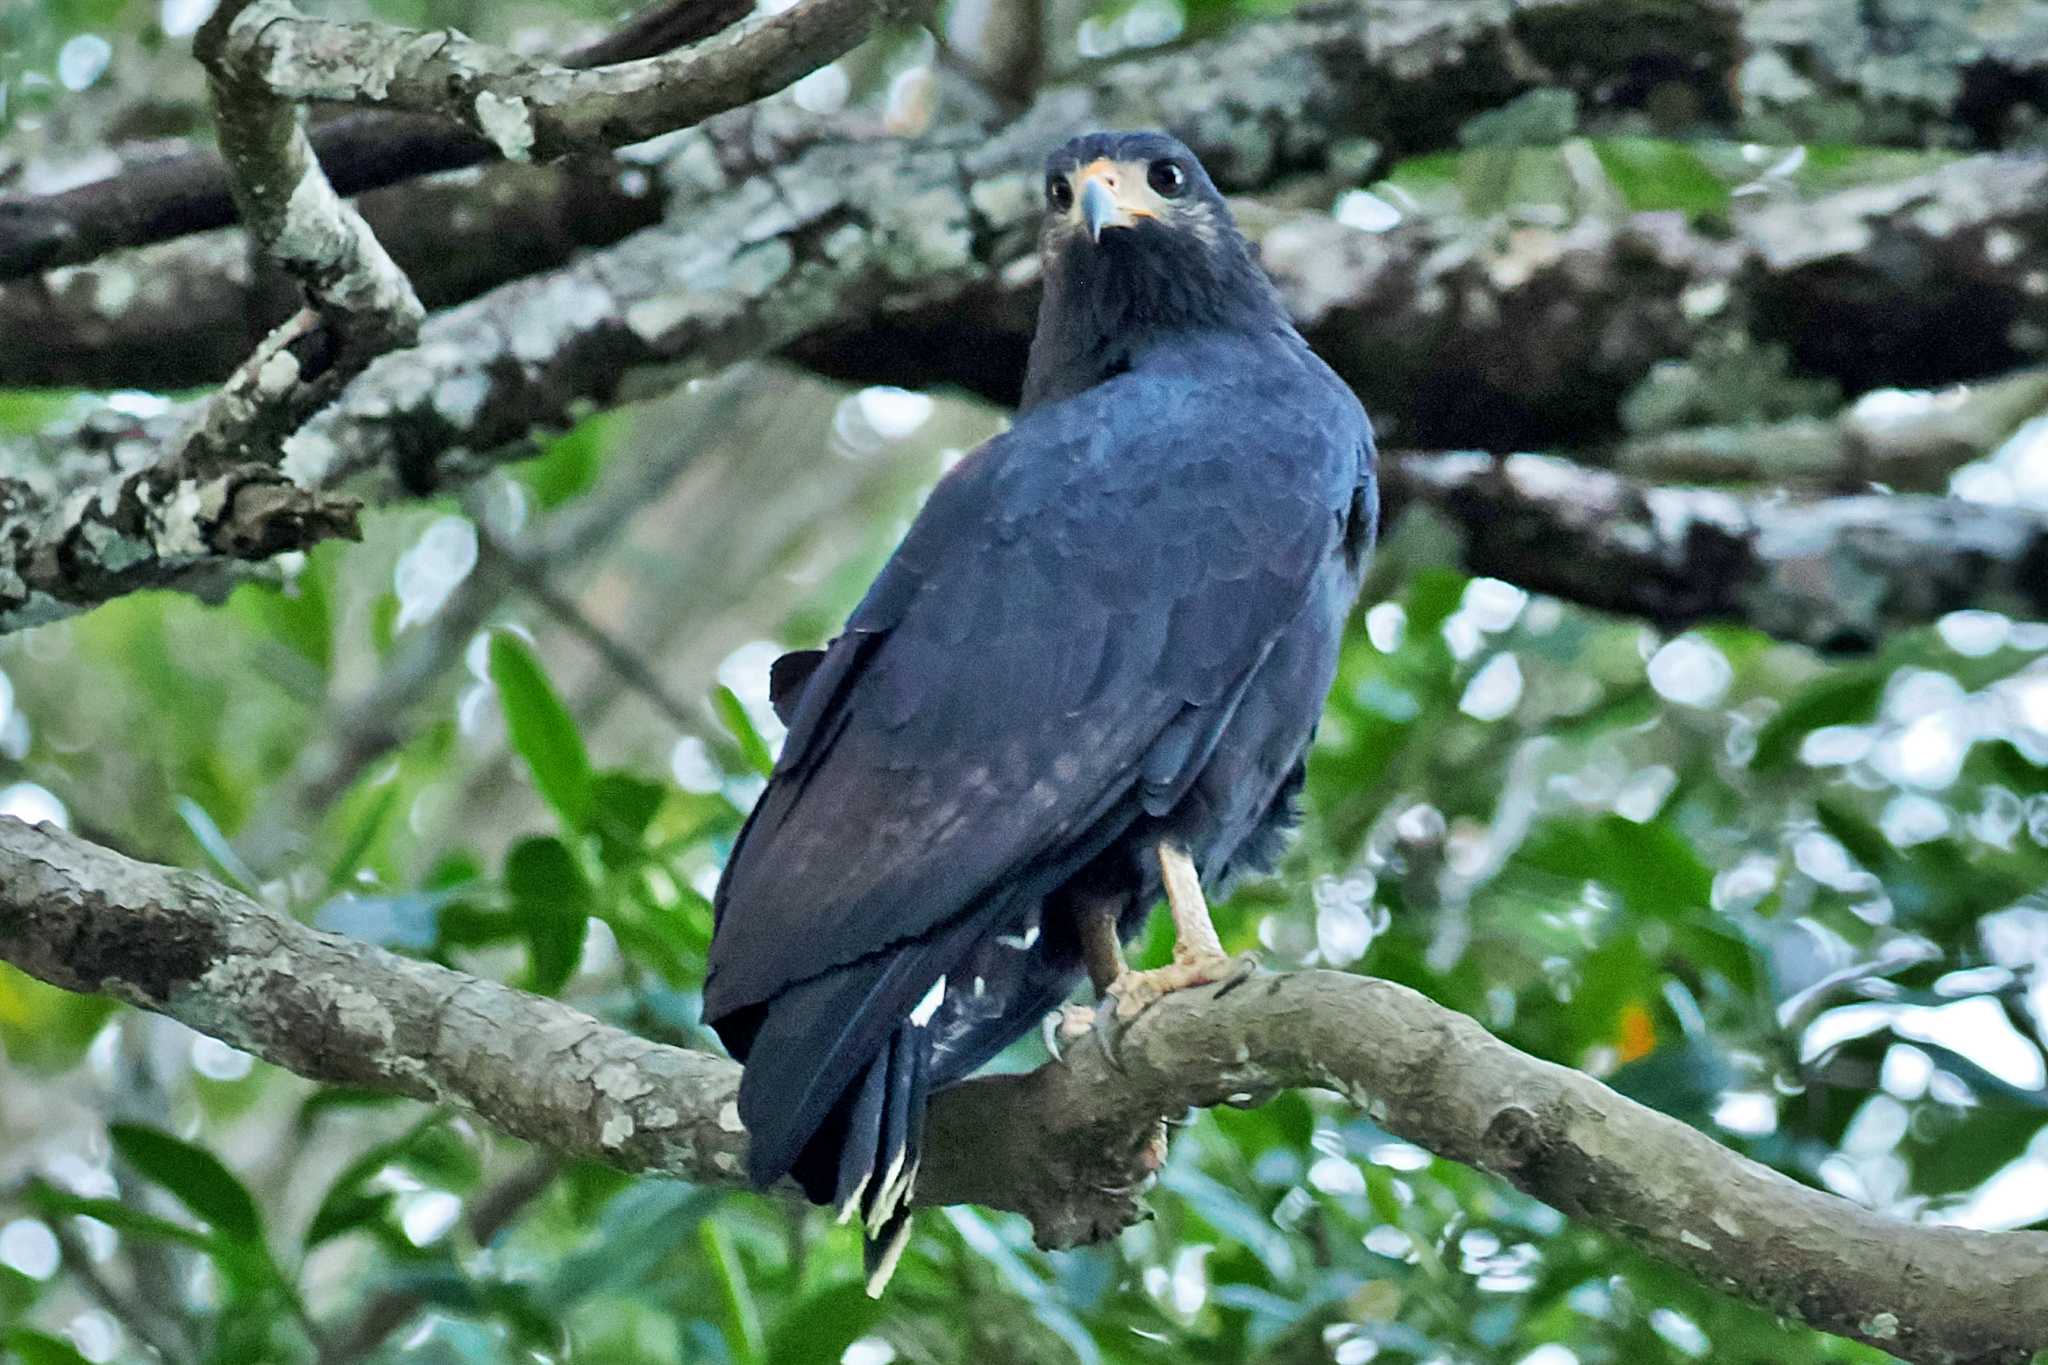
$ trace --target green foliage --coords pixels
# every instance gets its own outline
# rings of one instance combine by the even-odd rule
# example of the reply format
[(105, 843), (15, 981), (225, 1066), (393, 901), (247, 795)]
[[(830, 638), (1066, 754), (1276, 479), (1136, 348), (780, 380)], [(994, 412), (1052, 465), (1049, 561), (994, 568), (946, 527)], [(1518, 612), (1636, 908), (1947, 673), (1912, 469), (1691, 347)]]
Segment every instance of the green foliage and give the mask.
[(159, 1130), (141, 1125), (120, 1123), (111, 1126), (108, 1133), (116, 1153), (140, 1174), (164, 1187), (222, 1238), (252, 1246), (260, 1244), (263, 1235), (261, 1219), (250, 1193), (212, 1153)]
[(573, 720), (525, 645), (515, 636), (501, 631), (492, 637), (489, 649), (491, 678), (496, 685), (512, 743), (526, 763), (538, 789), (567, 826), (580, 830), (589, 822), (592, 800), (590, 762)]

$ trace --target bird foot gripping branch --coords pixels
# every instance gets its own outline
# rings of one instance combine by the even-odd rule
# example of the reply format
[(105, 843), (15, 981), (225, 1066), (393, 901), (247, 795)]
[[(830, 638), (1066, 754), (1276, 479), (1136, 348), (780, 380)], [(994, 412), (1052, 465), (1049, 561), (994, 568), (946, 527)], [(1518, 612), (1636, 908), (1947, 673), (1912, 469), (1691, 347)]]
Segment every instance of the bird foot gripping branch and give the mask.
[(1128, 1023), (1169, 993), (1215, 983), (1227, 991), (1251, 976), (1259, 967), (1255, 955), (1247, 954), (1234, 958), (1224, 952), (1213, 923), (1194, 863), (1183, 846), (1163, 840), (1156, 850), (1175, 934), (1172, 962), (1159, 968), (1138, 971), (1124, 964), (1114, 935), (1107, 936), (1103, 946), (1115, 964), (1109, 982), (1103, 989), (1105, 1000), (1114, 999), (1114, 1019)]

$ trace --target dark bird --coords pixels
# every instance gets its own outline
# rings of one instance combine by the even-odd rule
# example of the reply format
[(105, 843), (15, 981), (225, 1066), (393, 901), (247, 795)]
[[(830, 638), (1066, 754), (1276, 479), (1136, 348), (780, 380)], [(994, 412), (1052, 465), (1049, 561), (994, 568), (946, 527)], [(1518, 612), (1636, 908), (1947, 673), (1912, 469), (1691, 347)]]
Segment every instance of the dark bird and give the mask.
[[(771, 699), (789, 728), (778, 766), (735, 845), (719, 887), (704, 1014), (745, 1069), (738, 1102), (758, 1186), (792, 1174), (811, 1200), (862, 1219), (877, 1294), (903, 1246), (927, 1100), (1034, 1027), (1088, 975), (1126, 1017), (1161, 993), (1230, 976), (1201, 891), (1271, 862), (1291, 827), (1303, 766), (1378, 519), (1372, 434), (1361, 405), (1296, 332), (1209, 176), (1185, 145), (1158, 133), (1082, 136), (1048, 158), (1042, 233), (1043, 298), (1017, 421), (948, 472), (842, 632), (827, 648), (785, 655), (771, 670)], [(1121, 955), (1164, 890), (1177, 932), (1172, 965), (1133, 973)]]

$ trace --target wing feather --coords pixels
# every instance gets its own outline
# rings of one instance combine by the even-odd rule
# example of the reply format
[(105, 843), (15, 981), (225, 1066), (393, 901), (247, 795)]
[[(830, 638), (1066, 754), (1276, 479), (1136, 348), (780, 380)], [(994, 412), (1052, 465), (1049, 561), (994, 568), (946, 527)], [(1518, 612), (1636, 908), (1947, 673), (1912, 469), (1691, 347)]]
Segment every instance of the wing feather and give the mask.
[(1246, 365), (1244, 374), (1171, 380), (1133, 375), (1031, 413), (962, 462), (943, 481), (841, 635), (797, 682), (782, 759), (735, 849), (721, 885), (705, 1012), (713, 1020), (769, 999), (793, 985), (933, 931), (985, 902), (994, 888), (1046, 894), (1147, 807), (1156, 809), (1201, 766), (1243, 685), (1337, 547), (1369, 443), (1362, 418), (1314, 401), (1287, 410), (1284, 385)]

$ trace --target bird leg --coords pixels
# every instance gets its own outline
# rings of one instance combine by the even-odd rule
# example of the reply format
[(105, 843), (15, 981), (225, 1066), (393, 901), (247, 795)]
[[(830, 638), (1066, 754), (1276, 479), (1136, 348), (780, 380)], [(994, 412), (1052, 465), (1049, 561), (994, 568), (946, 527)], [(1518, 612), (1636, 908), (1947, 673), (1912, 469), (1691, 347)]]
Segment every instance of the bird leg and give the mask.
[(1210, 917), (1198, 873), (1187, 850), (1170, 840), (1159, 843), (1157, 853), (1176, 936), (1171, 964), (1147, 971), (1132, 971), (1126, 967), (1113, 979), (1108, 993), (1116, 998), (1117, 1018), (1128, 1021), (1169, 993), (1201, 985), (1240, 980), (1252, 970), (1249, 960), (1234, 960), (1225, 954)]
[(1098, 897), (1089, 900), (1082, 908), (1079, 919), (1079, 935), (1084, 959), (1091, 981), (1099, 996), (1108, 993), (1115, 982), (1128, 972), (1118, 932), (1118, 925), (1124, 901), (1117, 897)]
[[(1083, 960), (1099, 998), (1106, 997), (1115, 981), (1128, 972), (1118, 934), (1118, 923), (1124, 903), (1120, 897), (1100, 896), (1085, 899), (1078, 908), (1077, 925)], [(1063, 1047), (1085, 1037), (1097, 1023), (1097, 1011), (1071, 1001), (1046, 1017), (1043, 1036), (1048, 1053), (1057, 1061), (1063, 1061)]]

